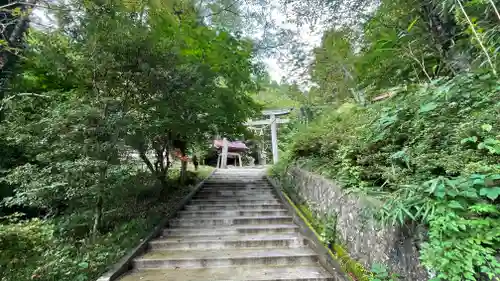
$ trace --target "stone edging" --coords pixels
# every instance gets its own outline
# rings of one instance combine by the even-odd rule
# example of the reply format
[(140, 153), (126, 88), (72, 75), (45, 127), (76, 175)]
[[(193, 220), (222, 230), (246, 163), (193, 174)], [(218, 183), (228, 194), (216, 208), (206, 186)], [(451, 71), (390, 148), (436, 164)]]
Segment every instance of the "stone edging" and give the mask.
[(197, 184), (197, 186), (186, 196), (181, 200), (173, 211), (172, 211), (163, 219), (160, 222), (146, 238), (142, 240), (140, 244), (132, 250), (118, 262), (108, 271), (99, 277), (96, 281), (113, 281), (115, 280), (126, 272), (130, 270), (131, 264), (133, 259), (138, 256), (142, 254), (147, 250), (149, 242), (153, 239), (159, 236), (168, 223), (191, 199), (201, 188), (207, 179), (211, 177), (215, 173), (217, 169), (214, 169), (207, 177)]
[(335, 255), (321, 242), (320, 237), (312, 227), (310, 223), (302, 214), (290, 198), (285, 194), (274, 180), (267, 175), (266, 174), (266, 179), (272, 186), (280, 200), (293, 215), (293, 220), (299, 227), (300, 232), (306, 239), (309, 246), (319, 255), (319, 263), (333, 275), (335, 281), (345, 281), (350, 280), (342, 269), (340, 265), (336, 260)]

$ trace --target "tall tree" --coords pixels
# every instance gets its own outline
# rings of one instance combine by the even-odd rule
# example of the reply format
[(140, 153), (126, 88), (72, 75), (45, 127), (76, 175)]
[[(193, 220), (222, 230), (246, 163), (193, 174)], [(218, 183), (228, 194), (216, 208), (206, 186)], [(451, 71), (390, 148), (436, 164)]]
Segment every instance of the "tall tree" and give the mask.
[[(66, 23), (53, 31), (33, 33), (30, 50), (24, 63), (26, 74), (16, 80), (13, 91), (29, 90), (45, 98), (35, 100), (33, 96), (24, 96), (12, 100), (6, 108), (7, 117), (1, 129), (10, 141), (27, 146), (36, 161), (17, 167), (6, 178), (9, 183), (19, 185), (9, 203), (53, 209), (57, 202), (66, 201), (72, 205), (91, 204), (95, 206), (94, 233), (99, 232), (105, 204), (120, 187), (115, 184), (120, 175), (135, 167), (126, 156), (135, 150), (156, 180), (168, 191), (167, 178), (170, 166), (169, 153), (173, 148), (179, 148), (184, 156), (191, 145), (205, 140), (216, 132), (229, 134), (244, 131), (242, 123), (259, 109), (248, 94), (257, 88), (253, 79), (252, 46), (250, 42), (204, 25), (198, 19), (196, 10), (189, 3), (181, 2), (170, 3), (152, 2), (134, 6), (118, 1), (77, 1), (71, 6), (79, 9), (77, 14), (72, 10), (59, 10), (59, 20)], [(155, 161), (150, 159), (149, 152), (154, 152)]]

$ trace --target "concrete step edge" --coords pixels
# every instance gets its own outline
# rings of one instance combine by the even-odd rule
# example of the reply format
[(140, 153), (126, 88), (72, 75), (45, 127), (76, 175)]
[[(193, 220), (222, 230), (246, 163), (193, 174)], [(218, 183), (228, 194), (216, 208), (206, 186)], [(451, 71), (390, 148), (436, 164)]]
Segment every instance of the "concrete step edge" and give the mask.
[(249, 192), (253, 193), (264, 192), (270, 192), (274, 193), (274, 190), (270, 188), (243, 188), (239, 189), (233, 188), (217, 188), (211, 189), (213, 188), (207, 189), (202, 189), (198, 192), (206, 192), (204, 193), (213, 192)]
[(230, 217), (216, 218), (218, 217), (212, 218), (209, 217), (205, 218), (176, 218), (172, 220), (175, 220), (202, 220), (229, 220), (247, 220), (245, 219), (253, 220), (257, 219), (261, 220), (272, 219), (291, 219), (294, 217), (287, 215), (285, 216), (261, 216), (257, 217), (247, 216), (238, 216)]
[(215, 213), (234, 212), (245, 212), (249, 213), (270, 212), (278, 212), (289, 211), (285, 209), (235, 209), (233, 210), (183, 210), (178, 213), (180, 214), (208, 214)]
[(276, 203), (274, 204), (264, 204), (260, 205), (252, 204), (232, 204), (234, 205), (228, 204), (198, 204), (194, 205), (192, 204), (185, 206), (188, 207), (198, 207), (196, 206), (205, 207), (247, 207), (259, 206), (257, 207), (263, 206), (267, 206), (271, 205), (276, 206), (280, 206), (284, 208), (284, 205), (280, 203)]
[[(247, 253), (244, 255), (234, 256), (228, 257), (224, 256), (224, 252), (227, 252), (227, 250), (221, 250), (219, 254), (209, 258), (205, 257), (169, 257), (167, 253), (173, 251), (163, 250), (156, 250), (154, 251), (150, 251), (150, 253), (158, 253), (157, 256), (151, 257), (142, 257), (134, 259), (137, 261), (166, 261), (173, 260), (186, 261), (209, 260), (224, 260), (239, 259), (243, 259), (282, 258), (293, 258), (308, 257), (317, 258), (317, 254), (313, 252), (293, 253), (295, 254), (279, 253), (265, 252), (254, 255)], [(185, 252), (188, 256), (190, 252), (198, 252), (195, 250), (175, 250), (175, 252)], [(241, 249), (236, 249), (235, 253), (239, 253), (236, 251), (248, 250), (253, 248), (239, 248)], [(295, 249), (305, 249), (309, 250), (309, 248), (294, 248), (290, 249), (282, 249), (282, 251), (290, 250)], [(158, 256), (159, 252), (165, 252), (165, 256), (163, 257)], [(266, 249), (271, 251), (274, 249)]]
[[(257, 236), (244, 236), (238, 237), (230, 235), (227, 236), (214, 236), (214, 239), (201, 238), (198, 240), (184, 240), (176, 238), (168, 237), (163, 238), (159, 238), (150, 242), (151, 244), (170, 243), (183, 243), (200, 242), (204, 243), (215, 242), (222, 242), (259, 241), (271, 241), (294, 240), (305, 240), (298, 235), (294, 236), (293, 234), (288, 236), (284, 235), (281, 237), (277, 236), (273, 237)], [(192, 237), (195, 238), (197, 237)]]
[[(245, 230), (257, 230), (267, 229), (265, 230), (272, 229), (274, 230), (279, 229), (298, 229), (300, 228), (296, 225), (292, 223), (288, 224), (280, 224), (258, 225), (239, 225), (226, 227), (206, 228), (199, 228), (199, 230), (203, 235), (203, 232), (210, 231), (222, 231)], [(166, 231), (193, 231), (193, 229), (191, 228), (184, 228), (178, 227), (176, 228), (168, 228), (164, 229), (164, 233)]]
[[(228, 202), (232, 202), (230, 201), (236, 202), (243, 201), (243, 203), (248, 203), (252, 202), (265, 201), (261, 203), (264, 203), (268, 201), (272, 201), (281, 202), (275, 197), (271, 199), (264, 198), (260, 198), (256, 197), (258, 198), (244, 198), (229, 199), (225, 198), (225, 200), (219, 200), (219, 201)], [(198, 202), (196, 201), (216, 201), (218, 200), (211, 200), (196, 198), (195, 198), (190, 201)]]
[[(184, 279), (186, 275), (192, 281), (207, 281), (207, 278), (212, 278), (208, 280), (227, 281), (334, 281), (336, 279), (329, 275), (325, 270), (314, 263), (295, 266), (284, 265), (286, 266), (273, 265), (269, 267), (265, 266), (245, 265), (212, 268), (184, 268), (181, 272), (177, 269), (154, 268), (146, 269), (134, 270), (129, 273), (130, 276), (125, 276), (126, 281), (133, 281), (145, 279), (153, 281), (163, 281), (165, 276), (173, 276), (174, 278), (166, 280), (179, 280), (177, 274), (181, 273)], [(243, 270), (253, 273), (243, 278), (234, 277), (224, 278), (223, 275), (230, 275)], [(157, 280), (150, 277), (145, 277), (150, 273), (160, 276)], [(193, 277), (193, 275), (201, 276), (199, 278)], [(275, 271), (278, 276), (273, 276)], [(309, 270), (312, 274), (306, 274)]]
[[(126, 281), (133, 281), (145, 279), (152, 281), (163, 281), (165, 276), (173, 276), (174, 278), (166, 280), (179, 280), (179, 276), (174, 276), (180, 272), (183, 277), (187, 276), (192, 281), (206, 281), (210, 275), (210, 280), (225, 281), (334, 281), (336, 279), (329, 275), (325, 270), (314, 263), (295, 266), (284, 265), (286, 266), (273, 265), (272, 267), (262, 266), (246, 265), (211, 268), (184, 268), (181, 273), (178, 269), (152, 268), (148, 269), (134, 270), (129, 273), (130, 276), (125, 276)], [(224, 278), (223, 275), (233, 275), (242, 270), (253, 273), (243, 278), (234, 277)], [(150, 277), (145, 277), (150, 273), (160, 276), (157, 280)], [(273, 276), (275, 271), (278, 275), (277, 277)], [(201, 276), (199, 278), (193, 277), (193, 275)], [(306, 274), (309, 270), (312, 274)]]

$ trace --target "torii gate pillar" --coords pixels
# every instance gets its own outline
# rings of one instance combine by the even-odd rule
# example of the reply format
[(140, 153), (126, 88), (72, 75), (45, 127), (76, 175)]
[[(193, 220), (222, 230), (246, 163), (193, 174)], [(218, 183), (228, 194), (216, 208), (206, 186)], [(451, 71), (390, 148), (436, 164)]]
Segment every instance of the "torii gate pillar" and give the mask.
[(279, 158), (278, 153), (277, 131), (276, 115), (272, 114), (270, 117), (271, 125), (271, 139), (272, 145), (273, 163), (275, 164), (277, 163)]

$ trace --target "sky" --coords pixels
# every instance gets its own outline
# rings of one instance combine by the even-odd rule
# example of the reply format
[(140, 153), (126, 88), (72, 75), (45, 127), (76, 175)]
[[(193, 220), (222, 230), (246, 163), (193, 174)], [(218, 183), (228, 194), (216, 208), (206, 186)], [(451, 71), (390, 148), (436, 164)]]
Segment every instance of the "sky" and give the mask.
[[(305, 24), (299, 27), (295, 25), (288, 22), (289, 20), (285, 14), (278, 7), (272, 11), (272, 19), (277, 23), (281, 23), (277, 26), (295, 30), (298, 34), (299, 40), (306, 45), (306, 51), (310, 52), (316, 47), (320, 45), (324, 28), (321, 26), (312, 26), (309, 24)], [(266, 57), (263, 61), (266, 65), (269, 73), (272, 79), (278, 82), (282, 82), (282, 77), (292, 77), (296, 74), (293, 73), (292, 66), (287, 63), (282, 61), (278, 58), (274, 57)], [(308, 59), (312, 59), (312, 54), (310, 54)], [(311, 32), (311, 30), (315, 30), (315, 32)]]
[[(295, 75), (291, 72), (293, 72), (292, 67), (286, 63), (280, 63), (280, 59), (273, 57), (266, 57), (263, 61), (267, 67), (267, 69), (272, 79), (278, 82), (281, 82), (283, 76), (287, 77)], [(322, 34), (315, 34), (308, 32), (310, 27), (304, 27), (300, 29), (300, 37), (303, 42), (307, 42), (308, 48), (310, 52), (314, 47), (320, 46)]]

